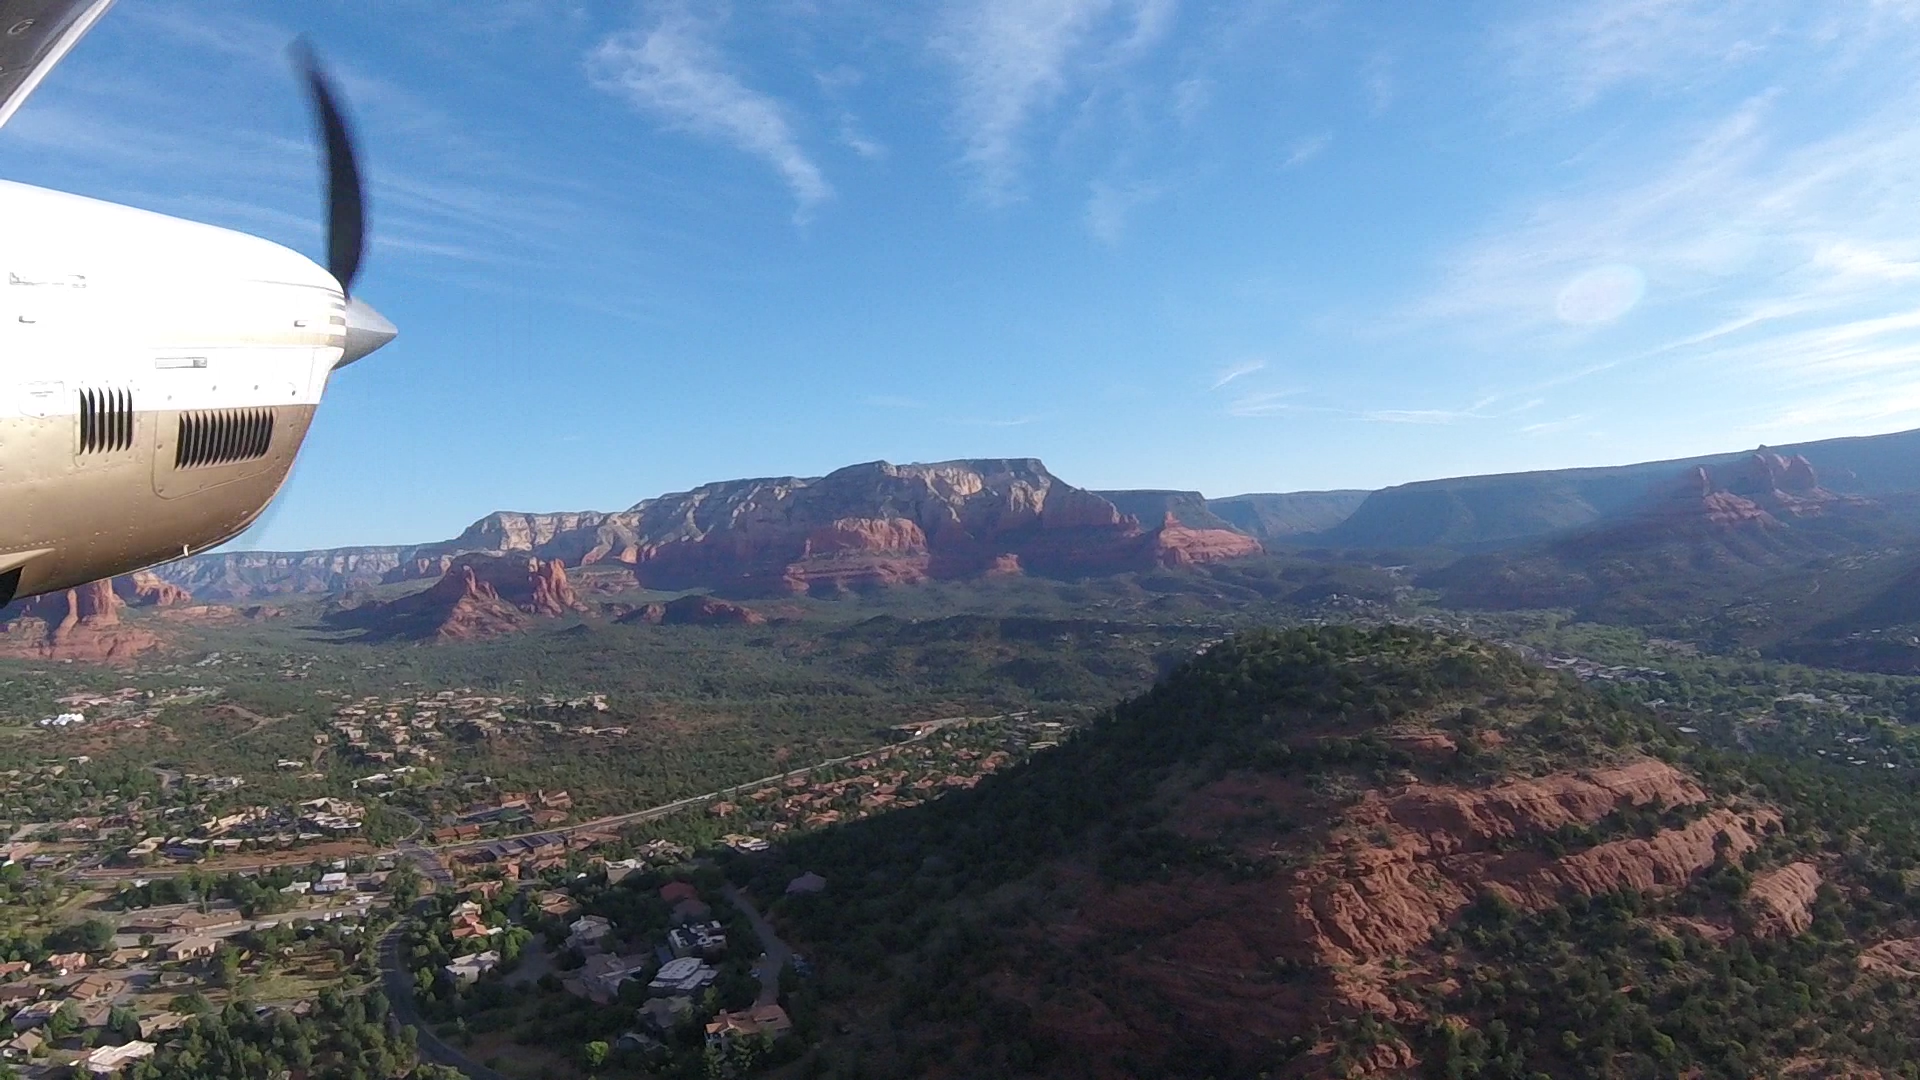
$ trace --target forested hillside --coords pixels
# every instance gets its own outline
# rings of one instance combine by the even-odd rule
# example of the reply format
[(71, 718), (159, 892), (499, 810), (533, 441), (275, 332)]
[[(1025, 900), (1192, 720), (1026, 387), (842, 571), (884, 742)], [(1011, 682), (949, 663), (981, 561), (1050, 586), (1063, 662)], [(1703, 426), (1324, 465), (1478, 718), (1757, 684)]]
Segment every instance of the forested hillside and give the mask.
[(1907, 1073), (1920, 939), (1920, 849), (1908, 784), (1771, 756), (1733, 757), (1683, 741), (1645, 710), (1478, 643), (1403, 629), (1326, 628), (1242, 635), (1214, 648), (1049, 755), (934, 804), (798, 839), (771, 861), (735, 867), (771, 899), (790, 875), (811, 869), (832, 883), (823, 896), (779, 899), (776, 916), (827, 966), (812, 991), (842, 1026), (811, 1066), (822, 1076), (1070, 1075), (1075, 1076), (1753, 1076), (1793, 1067), (1817, 1074)]

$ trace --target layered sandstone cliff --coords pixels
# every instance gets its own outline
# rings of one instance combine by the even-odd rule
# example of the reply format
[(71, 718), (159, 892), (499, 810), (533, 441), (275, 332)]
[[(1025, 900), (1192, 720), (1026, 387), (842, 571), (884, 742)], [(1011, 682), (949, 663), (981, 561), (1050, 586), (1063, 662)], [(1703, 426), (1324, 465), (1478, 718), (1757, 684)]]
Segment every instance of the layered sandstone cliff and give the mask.
[(624, 511), (536, 514), (501, 512), (482, 518), (449, 542), (402, 548), (373, 548), (289, 554), (247, 553), (201, 556), (161, 569), (166, 578), (214, 598), (235, 599), (281, 592), (338, 591), (380, 583), (439, 579), (466, 553), (524, 555), (577, 567), (598, 564), (629, 565), (640, 585), (667, 590), (710, 589), (741, 595), (833, 593), (979, 575), (1027, 572), (1064, 576), (1096, 575), (1197, 564), (1259, 553), (1259, 542), (1208, 512), (1195, 493), (1115, 493), (1140, 513), (1127, 513), (1111, 499), (1061, 481), (1035, 459), (986, 459), (904, 465), (876, 462), (851, 466), (817, 478), (784, 477), (726, 481), (646, 500)]
[(119, 578), (92, 582), (73, 589), (39, 596), (13, 606), (6, 615), (0, 638), (0, 655), (22, 658), (117, 663), (126, 662), (161, 645), (160, 638), (147, 630), (121, 624), (120, 613), (128, 604), (121, 594), (135, 596), (143, 606), (179, 603), (188, 598), (183, 590), (158, 587), (158, 583)]
[(389, 601), (372, 602), (328, 616), (332, 624), (365, 629), (375, 638), (463, 640), (490, 637), (520, 629), (535, 617), (551, 618), (588, 610), (575, 594), (561, 562), (521, 556), (464, 555), (452, 560), (443, 576), (430, 588)]

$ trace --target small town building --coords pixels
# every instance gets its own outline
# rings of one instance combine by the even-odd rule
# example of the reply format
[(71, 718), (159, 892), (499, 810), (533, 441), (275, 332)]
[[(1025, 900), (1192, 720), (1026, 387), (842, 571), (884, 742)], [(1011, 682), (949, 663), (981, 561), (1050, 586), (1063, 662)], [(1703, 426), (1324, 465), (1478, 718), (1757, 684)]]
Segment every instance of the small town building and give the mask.
[(498, 951), (487, 951), (458, 958), (446, 965), (444, 970), (448, 977), (460, 985), (470, 985), (483, 975), (497, 968), (501, 959)]
[(668, 934), (668, 946), (676, 957), (698, 956), (709, 959), (716, 958), (726, 950), (727, 940), (723, 926), (716, 922), (689, 924), (673, 928)]
[(595, 946), (612, 931), (611, 922), (602, 916), (586, 915), (574, 921), (570, 926), (570, 932), (567, 943), (570, 947), (581, 948)]
[(693, 995), (711, 985), (717, 976), (717, 970), (696, 957), (683, 957), (670, 961), (661, 967), (647, 987), (651, 996)]
[(154, 1036), (181, 1029), (188, 1020), (187, 1016), (172, 1012), (163, 1012), (139, 1019), (139, 1034), (141, 1039), (151, 1040)]
[(219, 946), (219, 940), (211, 937), (196, 935), (183, 938), (166, 947), (166, 958), (175, 961), (187, 961), (212, 956)]
[(774, 1041), (792, 1032), (792, 1023), (784, 1009), (776, 1004), (767, 1004), (736, 1012), (721, 1011), (706, 1027), (707, 1044), (723, 1052), (730, 1051), (735, 1040), (759, 1035)]
[(0, 986), (0, 1009), (17, 1006), (26, 1002), (37, 1000), (44, 994), (45, 988), (38, 984), (26, 982), (17, 982)]
[(39, 1050), (46, 1042), (45, 1036), (39, 1030), (30, 1030), (16, 1036), (0, 1047), (0, 1053), (11, 1059), (23, 1059), (29, 1057)]
[(675, 994), (651, 998), (636, 1011), (641, 1022), (657, 1032), (668, 1033), (692, 1016), (694, 1009), (693, 999), (685, 995)]
[(15, 1013), (11, 1020), (11, 1024), (16, 1031), (26, 1031), (42, 1026), (64, 1005), (63, 1001), (51, 999), (43, 999), (28, 1004)]
[(119, 1046), (99, 1047), (88, 1053), (81, 1063), (83, 1071), (95, 1076), (110, 1076), (117, 1073), (132, 1062), (151, 1057), (156, 1049), (155, 1044), (141, 1040), (136, 1040)]
[(113, 1000), (127, 989), (128, 984), (126, 979), (103, 973), (94, 973), (83, 978), (69, 987), (66, 992), (72, 1000), (85, 1004)]
[(240, 930), (245, 924), (245, 919), (236, 911), (215, 911), (205, 912), (189, 911), (171, 917), (164, 926), (165, 932), (190, 935), (208, 935)]
[(65, 975), (88, 967), (90, 963), (88, 955), (83, 952), (49, 954), (42, 967), (58, 975)]
[(617, 998), (621, 985), (652, 965), (652, 957), (644, 954), (622, 957), (604, 954), (589, 956), (573, 978), (567, 981), (569, 989), (600, 1004), (609, 1004)]

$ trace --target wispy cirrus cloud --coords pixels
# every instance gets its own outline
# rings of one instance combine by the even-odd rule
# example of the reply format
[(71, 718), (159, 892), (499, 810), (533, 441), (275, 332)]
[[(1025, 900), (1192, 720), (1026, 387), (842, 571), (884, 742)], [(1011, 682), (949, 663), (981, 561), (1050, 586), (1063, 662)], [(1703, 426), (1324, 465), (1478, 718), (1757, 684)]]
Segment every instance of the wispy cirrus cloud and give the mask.
[(1422, 424), (1427, 425), (1456, 423), (1465, 420), (1482, 418), (1482, 414), (1471, 410), (1419, 409), (1377, 409), (1359, 411), (1358, 418), (1371, 422), (1393, 424)]
[(1231, 364), (1218, 370), (1209, 390), (1217, 391), (1239, 379), (1263, 370), (1267, 367), (1267, 361), (1263, 359), (1248, 359)]
[(1321, 155), (1332, 142), (1332, 133), (1321, 133), (1295, 140), (1287, 149), (1287, 155), (1281, 165), (1281, 169), (1291, 169), (1306, 164)]
[[(1509, 221), (1454, 253), (1437, 288), (1417, 305), (1415, 323), (1449, 327), (1481, 341), (1577, 357), (1594, 328), (1633, 317), (1637, 303), (1667, 332), (1648, 348), (1610, 350), (1603, 359), (1573, 364), (1579, 378), (1644, 360), (1731, 372), (1800, 393), (1835, 392), (1821, 416), (1838, 421), (1854, 408), (1860, 420), (1881, 416), (1881, 403), (1836, 384), (1861, 380), (1883, 384), (1897, 400), (1905, 366), (1920, 362), (1920, 322), (1908, 317), (1920, 271), (1920, 236), (1911, 227), (1911, 206), (1920, 186), (1920, 135), (1909, 122), (1920, 97), (1910, 91), (1867, 113), (1838, 117), (1813, 137), (1799, 136), (1805, 117), (1782, 117), (1786, 104), (1775, 94), (1757, 95), (1700, 129), (1664, 162), (1656, 161), (1641, 174), (1520, 208)], [(1803, 422), (1815, 413), (1788, 410)]]
[(860, 157), (871, 161), (885, 158), (889, 151), (885, 144), (865, 133), (850, 114), (842, 117), (838, 133), (838, 141)]
[(1110, 248), (1118, 246), (1124, 235), (1128, 222), (1135, 211), (1160, 198), (1166, 191), (1161, 185), (1150, 183), (1140, 183), (1117, 187), (1099, 180), (1091, 184), (1091, 191), (1085, 212), (1085, 225), (1093, 237)]
[(1319, 409), (1303, 406), (1297, 402), (1298, 391), (1263, 391), (1244, 394), (1235, 399), (1227, 408), (1228, 414), (1235, 417), (1248, 418), (1265, 417), (1293, 413), (1330, 410)]
[(1023, 137), (1035, 114), (1057, 102), (1076, 76), (1075, 64), (1091, 52), (1099, 57), (1081, 64), (1081, 72), (1119, 69), (1150, 52), (1168, 34), (1177, 10), (1175, 0), (953, 0), (933, 41), (935, 50), (949, 61), (957, 76), (956, 124), (964, 144), (963, 162), (977, 175), (980, 196), (991, 204), (1004, 204), (1018, 199)]
[(712, 28), (679, 3), (656, 7), (643, 26), (610, 36), (590, 53), (586, 67), (595, 86), (625, 98), (637, 108), (677, 129), (730, 144), (741, 151), (763, 159), (782, 177), (798, 202), (798, 216), (804, 219), (816, 206), (830, 197), (833, 190), (794, 132), (786, 105), (771, 95), (747, 86), (708, 37)]
[(1791, 24), (1792, 0), (1762, 0), (1734, 5), (1717, 0), (1576, 0), (1533, 8), (1527, 16), (1496, 31), (1496, 46), (1506, 57), (1511, 72), (1531, 87), (1547, 89), (1561, 105), (1583, 108), (1616, 88), (1629, 84), (1671, 85), (1695, 82), (1759, 57)]
[(1572, 429), (1586, 423), (1587, 417), (1583, 414), (1575, 414), (1553, 420), (1523, 425), (1518, 429), (1520, 434), (1532, 436), (1539, 436), (1553, 434)]

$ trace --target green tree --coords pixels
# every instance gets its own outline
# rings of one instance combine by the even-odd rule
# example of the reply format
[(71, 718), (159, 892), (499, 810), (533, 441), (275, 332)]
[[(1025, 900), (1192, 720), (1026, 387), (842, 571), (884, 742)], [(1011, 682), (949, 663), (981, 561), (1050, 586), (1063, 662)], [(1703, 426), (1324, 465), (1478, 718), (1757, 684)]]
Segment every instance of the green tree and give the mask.
[(586, 1043), (583, 1049), (583, 1059), (587, 1068), (591, 1071), (599, 1069), (606, 1061), (610, 1053), (610, 1045), (604, 1041), (597, 1040)]
[(238, 950), (223, 944), (214, 953), (215, 969), (214, 981), (217, 986), (232, 988), (238, 980), (240, 967), (240, 958)]

